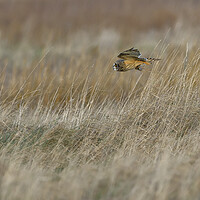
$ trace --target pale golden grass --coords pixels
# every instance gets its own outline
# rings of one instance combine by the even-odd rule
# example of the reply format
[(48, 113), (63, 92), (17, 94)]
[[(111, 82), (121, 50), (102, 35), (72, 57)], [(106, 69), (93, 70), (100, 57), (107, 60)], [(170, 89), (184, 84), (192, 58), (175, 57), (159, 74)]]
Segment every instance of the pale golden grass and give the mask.
[(161, 61), (141, 72), (133, 71), (129, 73), (117, 73), (112, 70), (113, 54), (101, 55), (100, 53), (80, 55), (78, 60), (72, 55), (59, 56), (53, 50), (48, 48), (41, 52), (38, 56), (30, 58), (31, 63), (26, 59), (17, 66), (8, 59), (2, 62), (1, 83), (0, 126), (0, 197), (5, 200), (18, 199), (68, 199), (73, 200), (88, 199), (153, 199), (199, 199), (200, 171), (199, 167), (200, 139), (199, 131), (200, 125), (200, 98), (199, 93), (200, 61), (200, 49), (161, 44), (154, 50), (154, 56), (161, 57)]
[[(2, 0), (0, 4), (0, 199), (5, 200), (49, 200), (125, 200), (136, 200), (199, 199), (200, 195), (200, 157), (200, 100), (199, 91), (200, 82), (199, 17), (199, 2), (182, 0), (171, 1), (157, 0), (152, 1), (128, 0), (124, 1), (116, 0), (89, 1), (73, 0), (22, 0), (18, 1)], [(112, 65), (116, 60), (116, 54), (133, 46), (138, 48), (144, 56), (161, 58), (161, 61), (145, 68), (143, 72), (133, 71), (125, 73), (118, 73), (112, 70)]]

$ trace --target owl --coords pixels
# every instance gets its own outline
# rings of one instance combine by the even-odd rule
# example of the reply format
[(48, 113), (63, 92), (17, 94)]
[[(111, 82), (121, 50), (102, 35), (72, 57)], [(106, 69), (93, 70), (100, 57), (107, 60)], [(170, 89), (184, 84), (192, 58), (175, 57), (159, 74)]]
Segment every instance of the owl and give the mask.
[(116, 56), (122, 59), (116, 61), (113, 65), (113, 70), (121, 72), (123, 72), (134, 69), (141, 71), (142, 71), (141, 65), (145, 64), (148, 65), (152, 64), (153, 61), (157, 61), (161, 59), (153, 58), (140, 58), (141, 54), (138, 49), (137, 49), (133, 47), (133, 48), (126, 50), (119, 54), (120, 55)]

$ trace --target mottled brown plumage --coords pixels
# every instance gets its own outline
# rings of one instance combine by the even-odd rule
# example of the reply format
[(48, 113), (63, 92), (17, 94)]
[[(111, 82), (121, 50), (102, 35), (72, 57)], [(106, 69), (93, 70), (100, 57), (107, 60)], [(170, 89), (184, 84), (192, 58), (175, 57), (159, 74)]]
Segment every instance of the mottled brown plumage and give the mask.
[(151, 58), (140, 58), (141, 54), (138, 49), (132, 48), (131, 48), (119, 54), (118, 57), (122, 59), (116, 61), (113, 65), (113, 69), (116, 71), (118, 71), (122, 72), (134, 69), (141, 71), (142, 70), (141, 65), (145, 64), (148, 65), (152, 64), (152, 61), (156, 61), (161, 59)]

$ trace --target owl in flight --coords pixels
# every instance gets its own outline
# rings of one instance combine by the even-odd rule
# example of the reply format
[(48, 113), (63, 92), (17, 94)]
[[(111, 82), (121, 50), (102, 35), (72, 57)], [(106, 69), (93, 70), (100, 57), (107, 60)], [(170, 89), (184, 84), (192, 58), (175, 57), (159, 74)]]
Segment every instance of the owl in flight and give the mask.
[(141, 54), (138, 49), (134, 48), (129, 49), (125, 51), (124, 51), (117, 56), (122, 59), (116, 61), (113, 65), (113, 70), (121, 72), (123, 72), (134, 69), (141, 71), (142, 71), (141, 65), (145, 64), (148, 65), (152, 64), (153, 61), (157, 61), (162, 59), (150, 58), (140, 58)]

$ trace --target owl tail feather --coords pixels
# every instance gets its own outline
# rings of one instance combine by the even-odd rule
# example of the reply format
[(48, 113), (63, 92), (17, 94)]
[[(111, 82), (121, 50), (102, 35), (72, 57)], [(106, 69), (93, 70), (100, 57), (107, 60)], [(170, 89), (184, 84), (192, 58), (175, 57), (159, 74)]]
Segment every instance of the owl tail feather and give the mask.
[(147, 61), (158, 61), (162, 59), (156, 58), (147, 58)]
[(147, 60), (151, 65), (153, 61), (158, 61), (162, 59), (156, 58), (147, 58)]

